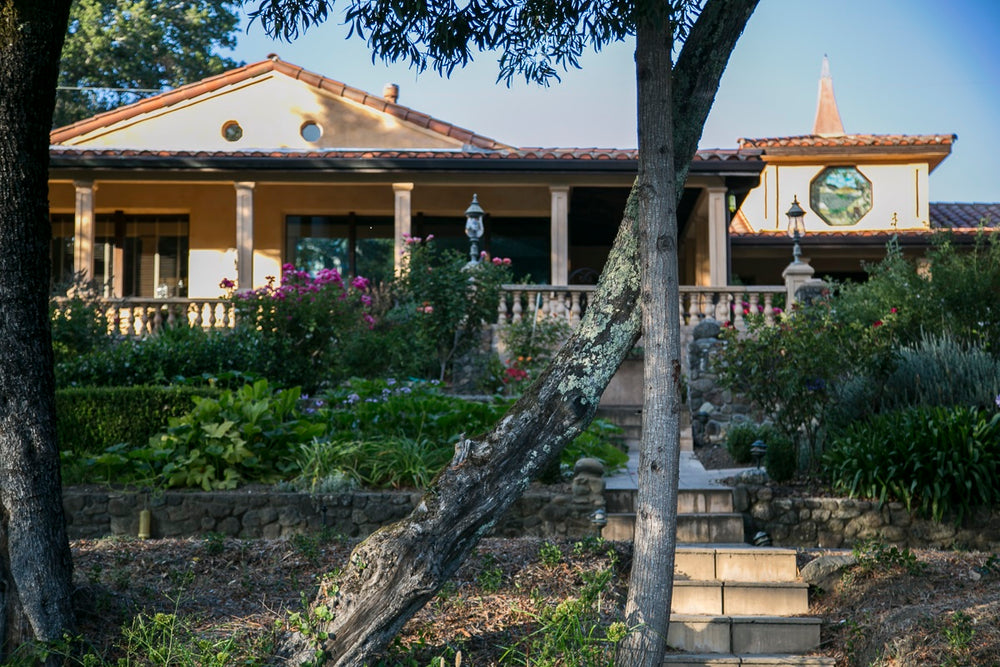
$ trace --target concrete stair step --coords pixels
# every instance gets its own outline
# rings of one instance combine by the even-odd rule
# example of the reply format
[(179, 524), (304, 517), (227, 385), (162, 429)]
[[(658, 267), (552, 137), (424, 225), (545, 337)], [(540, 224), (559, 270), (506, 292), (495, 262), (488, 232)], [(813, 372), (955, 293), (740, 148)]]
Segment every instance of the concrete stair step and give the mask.
[[(693, 489), (681, 489), (678, 493), (678, 503), (677, 510), (678, 514), (703, 513), (733, 513), (734, 509), (732, 488), (717, 488)], [(636, 489), (614, 489), (605, 491), (606, 512), (611, 513), (635, 513)]]
[(667, 641), (670, 647), (696, 653), (751, 654), (802, 654), (815, 650), (820, 641), (821, 618), (807, 617), (693, 615), (672, 614)]
[(665, 656), (662, 665), (668, 667), (835, 667), (835, 658), (819, 656), (807, 656), (780, 654), (739, 655), (706, 653), (699, 654), (691, 653), (670, 653)]
[[(743, 519), (742, 514), (733, 513), (729, 514), (679, 514), (677, 518), (677, 544), (698, 543), (702, 544), (715, 543), (735, 544), (745, 542)], [(634, 538), (635, 513), (608, 513), (607, 524), (602, 530), (602, 535), (605, 539), (628, 541)]]
[(765, 614), (769, 616), (789, 616), (808, 613), (808, 584), (796, 582), (735, 582), (674, 579), (671, 611), (676, 614), (741, 615)]
[(716, 545), (699, 545), (679, 546), (675, 553), (675, 572), (677, 576), (693, 580), (712, 580), (738, 582), (793, 582), (797, 580), (798, 574), (795, 550), (775, 547), (756, 547), (740, 544), (726, 546)]

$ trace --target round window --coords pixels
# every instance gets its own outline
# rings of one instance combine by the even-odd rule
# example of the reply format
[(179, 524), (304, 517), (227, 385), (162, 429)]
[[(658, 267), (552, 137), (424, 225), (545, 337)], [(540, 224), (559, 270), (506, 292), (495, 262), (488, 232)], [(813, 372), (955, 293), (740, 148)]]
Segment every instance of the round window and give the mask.
[(312, 143), (317, 142), (321, 137), (323, 133), (322, 128), (314, 121), (307, 121), (300, 127), (300, 134), (305, 141)]
[(243, 130), (239, 123), (235, 121), (227, 121), (222, 128), (222, 135), (227, 142), (235, 142), (241, 139), (243, 135)]

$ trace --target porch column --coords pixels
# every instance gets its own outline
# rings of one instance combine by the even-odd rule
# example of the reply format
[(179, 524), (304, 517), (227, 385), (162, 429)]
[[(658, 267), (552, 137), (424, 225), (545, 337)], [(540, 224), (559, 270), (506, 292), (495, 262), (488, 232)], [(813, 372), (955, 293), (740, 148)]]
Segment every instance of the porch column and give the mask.
[(726, 198), (727, 190), (723, 187), (709, 187), (708, 192), (708, 245), (710, 286), (728, 286), (728, 265), (729, 261), (727, 249), (728, 234), (726, 208)]
[(254, 243), (253, 224), (254, 220), (253, 203), (253, 193), (255, 186), (255, 182), (238, 182), (234, 184), (236, 191), (236, 253), (237, 275), (237, 290), (253, 290), (253, 263)]
[(569, 186), (550, 186), (551, 210), (550, 233), (551, 237), (550, 248), (550, 285), (567, 285), (569, 276), (569, 251), (568, 228)]
[(402, 253), (405, 247), (403, 237), (412, 234), (412, 221), (411, 212), (413, 183), (393, 183), (394, 197), (394, 270), (397, 275), (402, 267)]
[(94, 195), (97, 186), (91, 181), (74, 181), (75, 191), (74, 240), (74, 274), (81, 277), (85, 282), (94, 279), (93, 271), (94, 263), (95, 221), (94, 210)]

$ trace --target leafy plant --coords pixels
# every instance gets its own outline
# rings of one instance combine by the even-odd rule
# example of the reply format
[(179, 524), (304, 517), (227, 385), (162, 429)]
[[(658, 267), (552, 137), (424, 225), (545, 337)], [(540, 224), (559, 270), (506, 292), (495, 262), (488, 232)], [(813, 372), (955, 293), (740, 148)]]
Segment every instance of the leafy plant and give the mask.
[(878, 498), (880, 502), (892, 499), (904, 502), (909, 510), (939, 521), (949, 514), (959, 523), (977, 507), (991, 507), (1000, 502), (1000, 489), (994, 482), (1000, 472), (1000, 413), (991, 416), (970, 408), (915, 408), (879, 415), (849, 427), (844, 435), (834, 441), (826, 454), (825, 465), (835, 489), (855, 497)]
[(58, 295), (50, 300), (49, 307), (53, 351), (56, 363), (106, 348), (112, 341), (97, 290), (77, 277), (71, 284), (58, 290)]
[(901, 570), (913, 576), (921, 574), (924, 568), (923, 564), (917, 559), (916, 555), (907, 548), (900, 549), (894, 546), (888, 546), (876, 540), (863, 540), (856, 544), (851, 551), (856, 560), (856, 567), (863, 576), (877, 571), (884, 572), (895, 570)]
[(539, 549), (539, 560), (547, 568), (553, 568), (561, 562), (563, 557), (561, 549), (556, 545), (550, 542), (544, 542)]
[(201, 487), (205, 489), (232, 488), (248, 480), (275, 481), (290, 470), (293, 445), (324, 435), (325, 425), (301, 418), (296, 408), (300, 395), (298, 388), (273, 391), (265, 380), (261, 380), (236, 391), (225, 391), (216, 399), (204, 398), (196, 399), (195, 408), (184, 417), (171, 419), (167, 431), (150, 439), (150, 446), (165, 463), (161, 472), (167, 486)]
[(481, 566), (476, 576), (476, 585), (486, 593), (493, 593), (499, 591), (503, 583), (503, 571), (496, 562), (495, 557), (491, 554), (486, 554), (481, 557)]

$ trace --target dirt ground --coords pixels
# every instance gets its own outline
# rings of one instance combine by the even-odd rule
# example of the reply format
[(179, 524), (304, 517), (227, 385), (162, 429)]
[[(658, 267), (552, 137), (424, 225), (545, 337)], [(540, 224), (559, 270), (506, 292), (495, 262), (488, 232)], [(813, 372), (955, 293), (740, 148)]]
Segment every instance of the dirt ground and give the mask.
[[(315, 591), (321, 576), (347, 560), (352, 544), (331, 536), (304, 536), (289, 540), (240, 540), (210, 536), (183, 540), (106, 539), (73, 542), (80, 628), (93, 653), (112, 665), (129, 644), (140, 652), (152, 626), (170, 624), (176, 642), (217, 648), (232, 639), (231, 660), (212, 664), (268, 664), (266, 658), (251, 659), (249, 655), (267, 656), (289, 611), (301, 611)], [(833, 591), (813, 591), (813, 613), (824, 618), (822, 654), (835, 657), (840, 666), (1000, 665), (1000, 563), (996, 555), (922, 551), (903, 555), (884, 552), (849, 570)], [(585, 582), (604, 569), (614, 573), (600, 600), (598, 621), (605, 625), (620, 615), (630, 558), (630, 544), (556, 541), (557, 552), (538, 539), (485, 539), (477, 551), (437, 596), (407, 624), (396, 645), (381, 664), (424, 666), (441, 656), (452, 666), (456, 652), (463, 652), (463, 665), (496, 665), (507, 648), (529, 653), (531, 635), (541, 627), (545, 613), (563, 600), (578, 597)], [(802, 551), (801, 564), (818, 554)]]

